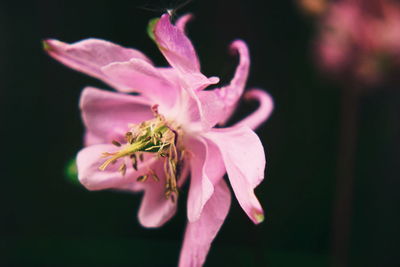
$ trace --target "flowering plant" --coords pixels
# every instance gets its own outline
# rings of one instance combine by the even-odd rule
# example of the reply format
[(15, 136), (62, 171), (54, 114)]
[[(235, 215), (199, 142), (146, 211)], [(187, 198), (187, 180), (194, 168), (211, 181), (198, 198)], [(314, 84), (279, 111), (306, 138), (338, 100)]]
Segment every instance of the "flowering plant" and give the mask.
[(194, 48), (184, 32), (185, 26), (191, 15), (182, 16), (173, 26), (167, 13), (149, 23), (149, 32), (171, 67), (155, 67), (147, 57), (137, 50), (122, 47), (104, 40), (88, 39), (72, 44), (68, 44), (55, 40), (45, 40), (45, 49), (51, 56), (69, 67), (98, 78), (116, 89), (117, 93), (88, 87), (83, 90), (80, 102), (83, 120), (86, 128), (85, 147), (77, 155), (78, 179), (89, 190), (113, 189), (144, 192), (138, 216), (141, 224), (146, 227), (160, 227), (175, 214), (180, 189), (190, 175), (190, 186), (187, 203), (188, 222), (180, 258), (180, 266), (201, 266), (204, 262), (211, 243), (227, 215), (231, 201), (230, 191), (223, 177), (226, 171), (234, 192), (242, 208), (254, 223), (260, 223), (264, 217), (262, 208), (254, 193), (254, 188), (264, 179), (265, 157), (262, 144), (253, 130), (267, 119), (272, 110), (272, 100), (264, 91), (256, 89), (247, 92), (246, 98), (259, 100), (260, 106), (254, 113), (231, 127), (216, 128), (216, 124), (223, 125), (234, 111), (243, 93), (249, 70), (249, 56), (247, 47), (243, 41), (237, 40), (232, 43), (232, 49), (240, 54), (240, 61), (233, 79), (229, 85), (211, 90), (203, 90), (210, 85), (218, 83), (219, 79), (215, 77), (206, 78), (200, 71), (200, 64)]

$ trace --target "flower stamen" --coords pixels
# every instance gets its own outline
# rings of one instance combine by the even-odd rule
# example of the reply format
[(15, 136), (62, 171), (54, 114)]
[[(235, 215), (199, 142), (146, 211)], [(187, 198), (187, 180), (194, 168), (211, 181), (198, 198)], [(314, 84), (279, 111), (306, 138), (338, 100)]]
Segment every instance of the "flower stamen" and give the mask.
[(113, 139), (112, 144), (118, 147), (121, 147), (121, 145), (118, 141), (114, 140)]
[[(164, 117), (158, 113), (158, 106), (154, 105), (151, 109), (155, 117), (154, 119), (137, 124), (131, 125), (131, 129), (125, 135), (126, 144), (122, 144), (116, 140), (112, 140), (112, 144), (121, 149), (115, 152), (106, 152), (102, 153), (102, 157), (107, 158), (98, 168), (103, 172), (110, 164), (114, 163), (119, 159), (128, 157), (131, 161), (132, 168), (137, 172), (139, 161), (144, 162), (144, 153), (152, 153), (164, 160), (165, 186), (165, 197), (175, 202), (179, 194), (178, 189), (177, 181), (180, 175), (183, 162), (183, 149), (178, 147), (178, 136), (179, 127), (174, 129), (170, 123), (166, 121)], [(146, 175), (140, 176), (137, 179), (138, 182), (145, 182), (150, 177), (157, 182), (161, 180), (151, 168)], [(124, 176), (127, 170), (127, 165), (124, 161), (117, 170)]]
[(126, 172), (127, 167), (125, 163), (124, 163), (121, 165), (120, 166), (118, 170), (123, 176), (127, 173)]

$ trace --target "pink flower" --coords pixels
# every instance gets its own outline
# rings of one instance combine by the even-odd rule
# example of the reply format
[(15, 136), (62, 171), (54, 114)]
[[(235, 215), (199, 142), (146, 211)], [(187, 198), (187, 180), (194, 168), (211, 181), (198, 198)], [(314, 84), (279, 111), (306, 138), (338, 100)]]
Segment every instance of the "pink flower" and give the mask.
[(350, 79), (364, 86), (376, 85), (392, 74), (391, 72), (396, 71), (400, 65), (400, 5), (394, 1), (386, 0), (341, 0), (331, 4), (322, 20), (321, 28), (317, 42), (317, 54), (319, 62), (323, 69), (344, 79)]
[[(223, 175), (227, 172), (233, 190), (241, 206), (254, 223), (260, 223), (264, 217), (262, 208), (254, 193), (254, 188), (264, 179), (265, 158), (263, 146), (253, 130), (268, 118), (272, 110), (272, 99), (264, 92), (254, 88), (244, 96), (259, 101), (260, 106), (254, 113), (232, 127), (215, 129), (216, 124), (222, 124), (230, 117), (243, 93), (249, 69), (249, 57), (247, 47), (243, 41), (237, 40), (232, 43), (232, 49), (240, 54), (240, 63), (230, 84), (213, 90), (202, 90), (220, 80), (215, 77), (207, 78), (200, 71), (200, 64), (192, 44), (183, 32), (190, 15), (182, 16), (173, 26), (167, 13), (160, 18), (150, 23), (150, 34), (171, 66), (157, 69), (144, 54), (136, 50), (122, 47), (103, 40), (88, 39), (72, 44), (68, 44), (55, 40), (45, 40), (45, 49), (51, 56), (70, 67), (100, 79), (115, 88), (119, 93), (110, 92), (89, 87), (83, 90), (80, 102), (83, 120), (86, 128), (86, 147), (79, 152), (77, 157), (78, 175), (81, 183), (89, 190), (116, 189), (144, 193), (138, 216), (141, 224), (146, 227), (159, 227), (169, 220), (175, 213), (180, 188), (190, 174), (190, 186), (187, 203), (188, 222), (180, 258), (180, 266), (201, 266), (204, 262), (212, 241), (221, 227), (230, 207), (231, 196)], [(139, 93), (134, 95), (125, 94), (131, 92)]]

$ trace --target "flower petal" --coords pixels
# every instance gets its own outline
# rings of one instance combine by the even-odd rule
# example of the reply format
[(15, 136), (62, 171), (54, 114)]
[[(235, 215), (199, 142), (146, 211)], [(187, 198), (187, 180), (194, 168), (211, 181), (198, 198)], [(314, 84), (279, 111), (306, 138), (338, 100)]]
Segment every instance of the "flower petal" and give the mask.
[(256, 111), (251, 114), (236, 124), (234, 126), (246, 126), (254, 130), (260, 126), (263, 122), (267, 120), (272, 112), (274, 105), (272, 98), (269, 94), (262, 90), (258, 89), (253, 89), (245, 93), (244, 98), (247, 100), (257, 100), (260, 104)]
[(250, 61), (249, 53), (247, 45), (241, 40), (235, 40), (231, 45), (231, 49), (239, 53), (240, 59), (239, 64), (237, 68), (234, 76), (229, 85), (226, 86), (219, 89), (219, 94), (226, 106), (225, 108), (224, 117), (221, 121), (221, 124), (224, 124), (229, 119), (233, 112), (239, 100), (243, 93), (248, 76), (249, 71)]
[(178, 18), (178, 19), (175, 24), (177, 28), (181, 30), (183, 32), (185, 32), (186, 25), (189, 21), (193, 19), (193, 15), (189, 13), (190, 14), (186, 14)]
[(162, 52), (170, 64), (175, 68), (179, 69), (183, 72), (200, 72), (200, 63), (194, 48), (191, 42), (181, 29), (171, 24), (170, 20), (170, 16), (164, 13), (156, 24), (154, 30), (156, 41)]
[(102, 72), (101, 68), (113, 62), (124, 62), (132, 59), (136, 59), (151, 63), (151, 62), (144, 54), (137, 50), (123, 47), (104, 40), (91, 38), (93, 39), (86, 39), (72, 44), (68, 44), (54, 39), (49, 39), (44, 41), (44, 47), (48, 54), (65, 65), (76, 70), (100, 79), (114, 87), (118, 88), (118, 86), (112, 79), (112, 77), (108, 77)]
[(217, 90), (212, 90), (210, 91), (199, 91), (197, 94), (200, 103), (202, 114), (202, 120), (203, 124), (206, 129), (211, 128), (219, 122), (225, 118), (225, 103), (221, 99)]
[[(175, 108), (168, 111), (169, 116), (182, 125), (187, 132), (206, 131), (210, 130), (219, 120), (223, 114), (224, 108), (224, 104), (215, 91), (196, 91), (189, 89), (181, 91), (179, 100)], [(185, 128), (185, 125), (190, 125), (190, 127)]]
[(218, 83), (219, 79), (216, 77), (206, 78), (200, 71), (200, 64), (194, 48), (190, 40), (184, 33), (182, 29), (171, 24), (169, 14), (163, 14), (154, 27), (154, 34), (155, 40), (160, 50), (172, 67), (179, 71), (183, 82), (182, 86), (191, 88), (194, 90), (201, 90), (208, 86), (208, 85)]
[(214, 192), (214, 185), (218, 183), (225, 173), (225, 167), (220, 153), (217, 147), (209, 141), (199, 138), (195, 139), (191, 137), (187, 142), (187, 146), (190, 150), (192, 157), (190, 162), (191, 168), (191, 181), (187, 204), (187, 213), (189, 222), (193, 222), (199, 219), (204, 207)]
[[(154, 162), (154, 158), (150, 158), (138, 165), (138, 171), (135, 170), (127, 164), (128, 167), (124, 176), (118, 170), (121, 164), (125, 163), (124, 159), (119, 159), (115, 164), (111, 164), (103, 171), (99, 170), (99, 166), (106, 160), (102, 157), (102, 153), (107, 152), (111, 153), (119, 149), (110, 144), (100, 144), (87, 147), (83, 149), (78, 153), (77, 158), (78, 177), (81, 183), (89, 190), (97, 190), (117, 188), (129, 183), (135, 182), (137, 177), (142, 176)], [(140, 190), (140, 184), (138, 187), (132, 186), (132, 190)]]
[(199, 267), (203, 265), (209, 250), (212, 242), (217, 234), (227, 215), (230, 207), (231, 199), (231, 195), (228, 187), (222, 178), (215, 187), (214, 193), (204, 208), (200, 218), (195, 222), (188, 222), (186, 230), (183, 244), (180, 255), (179, 267)]
[(262, 144), (257, 135), (250, 129), (246, 127), (232, 127), (223, 129), (215, 129), (203, 135), (217, 145), (222, 155), (231, 185), (240, 205), (254, 223), (260, 223), (264, 217), (262, 208), (254, 193), (254, 188), (264, 179), (265, 160), (265, 156)]
[(163, 164), (159, 159), (152, 169), (157, 175), (160, 180), (156, 181), (149, 177), (144, 183), (143, 181), (144, 189), (144, 193), (141, 205), (139, 211), (138, 215), (139, 221), (144, 227), (153, 228), (162, 226), (166, 222), (175, 214), (177, 205), (177, 201), (172, 201), (171, 199), (167, 199), (165, 195), (165, 181), (166, 179)]
[(143, 97), (111, 92), (90, 87), (86, 87), (81, 94), (80, 104), (83, 120), (87, 130), (91, 136), (91, 140), (102, 141), (102, 143), (110, 143), (114, 139), (120, 142), (126, 132), (130, 129), (129, 124), (136, 124), (154, 117), (151, 110), (148, 100), (144, 99)]
[(199, 219), (201, 213), (204, 206), (209, 199), (212, 195), (214, 191), (214, 187), (209, 178), (205, 172), (203, 166), (204, 168), (206, 157), (206, 144), (198, 140), (192, 138), (189, 142), (190, 142), (190, 150), (193, 155), (190, 162), (191, 166), (191, 175), (190, 188), (188, 196), (187, 205), (187, 214), (189, 222), (193, 222)]
[[(105, 138), (100, 137), (92, 133), (88, 130), (86, 128), (86, 131), (84, 135), (84, 146), (89, 146), (99, 144), (103, 144), (106, 142)], [(121, 138), (118, 133), (118, 136), (114, 136), (117, 138), (112, 138), (116, 140)]]
[[(78, 173), (80, 182), (89, 190), (116, 189), (126, 191), (144, 191), (142, 202), (139, 211), (138, 215), (140, 223), (145, 227), (159, 227), (170, 219), (176, 213), (176, 201), (175, 203), (165, 197), (165, 176), (162, 162), (157, 158), (145, 153), (145, 160), (138, 165), (138, 171), (134, 170), (130, 165), (127, 159), (119, 159), (115, 164), (111, 164), (103, 171), (99, 170), (99, 166), (106, 160), (100, 156), (105, 152), (112, 152), (118, 149), (115, 146), (104, 144), (86, 147), (78, 153), (77, 159)], [(150, 177), (144, 182), (136, 182), (138, 177), (148, 174), (151, 169), (161, 181), (155, 181)], [(124, 176), (118, 170), (123, 162), (128, 166)]]
[(169, 107), (173, 106), (178, 97), (179, 91), (179, 87), (168, 81), (163, 75), (164, 72), (160, 72), (157, 68), (145, 61), (138, 59), (131, 59), (130, 61), (124, 62), (118, 62), (112, 63), (102, 68), (102, 70), (107, 76), (112, 77), (113, 81), (119, 84), (120, 91), (129, 92), (136, 92), (140, 93), (158, 104), (163, 104)]

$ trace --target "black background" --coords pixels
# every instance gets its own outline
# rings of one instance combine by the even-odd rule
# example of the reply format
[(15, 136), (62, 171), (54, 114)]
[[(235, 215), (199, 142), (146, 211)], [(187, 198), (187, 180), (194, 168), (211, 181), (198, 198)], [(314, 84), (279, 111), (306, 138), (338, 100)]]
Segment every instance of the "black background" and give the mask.
[[(0, 266), (176, 266), (186, 219), (185, 201), (180, 201), (178, 214), (161, 229), (152, 230), (141, 228), (136, 217), (141, 196), (111, 192), (89, 192), (82, 187), (72, 183), (65, 177), (65, 166), (82, 146), (83, 129), (78, 108), (79, 95), (84, 86), (91, 85), (106, 88), (101, 82), (64, 67), (43, 52), (41, 39), (54, 38), (70, 43), (93, 36), (143, 51), (159, 65), (167, 64), (145, 31), (149, 20), (162, 14), (164, 8), (179, 6), (183, 1), (67, 1), (4, 1), (0, 3), (0, 112), (2, 139), (0, 229)], [(229, 83), (238, 60), (227, 53), (231, 40), (241, 38), (248, 43), (252, 57), (251, 72), (247, 86), (263, 88), (274, 97), (275, 109), (271, 118), (257, 131), (265, 147), (267, 158), (266, 178), (256, 192), (266, 212), (266, 222), (254, 227), (234, 199), (228, 218), (213, 244), (205, 266), (329, 266), (333, 200), (338, 143), (340, 99), (340, 87), (337, 83), (322, 76), (313, 61), (313, 41), (315, 30), (313, 21), (302, 15), (293, 1), (195, 0), (177, 11), (179, 15), (191, 11), (196, 17), (188, 26), (189, 35), (198, 52), (204, 74), (221, 77), (222, 84)], [(365, 94), (361, 99), (358, 124), (355, 183), (351, 243), (351, 266), (399, 266), (400, 184), (400, 91), (398, 87), (388, 86)], [(254, 103), (244, 103), (234, 118), (239, 119), (254, 109)], [(144, 6), (159, 10), (151, 11), (138, 8)]]

